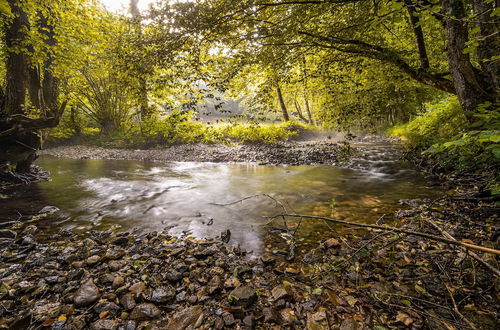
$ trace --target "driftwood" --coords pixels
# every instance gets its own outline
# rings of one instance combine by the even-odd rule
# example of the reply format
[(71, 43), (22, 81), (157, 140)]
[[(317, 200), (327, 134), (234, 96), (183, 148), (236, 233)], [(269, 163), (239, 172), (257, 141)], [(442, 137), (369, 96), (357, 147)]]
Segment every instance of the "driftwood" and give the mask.
[[(500, 277), (500, 270), (499, 270), (485, 261), (475, 253), (466, 249), (465, 247), (461, 247), (462, 251), (469, 255), (478, 262), (496, 275), (496, 276)], [(429, 219), (426, 219), (426, 222), (441, 232), (442, 235), (451, 240), (456, 241), (457, 241), (453, 236), (440, 227), (433, 221)]]
[(500, 255), (500, 250), (493, 249), (473, 244), (458, 241), (426, 233), (413, 231), (409, 230), (392, 227), (366, 224), (357, 223), (325, 217), (320, 216), (316, 216), (295, 214), (279, 214), (270, 218), (291, 217), (307, 219), (313, 219), (324, 220), (330, 222), (342, 224), (350, 226), (380, 230), (387, 231), (391, 231), (404, 234), (422, 237), (428, 239), (445, 243), (457, 246), (461, 246), (466, 248), (484, 252), (492, 254)]

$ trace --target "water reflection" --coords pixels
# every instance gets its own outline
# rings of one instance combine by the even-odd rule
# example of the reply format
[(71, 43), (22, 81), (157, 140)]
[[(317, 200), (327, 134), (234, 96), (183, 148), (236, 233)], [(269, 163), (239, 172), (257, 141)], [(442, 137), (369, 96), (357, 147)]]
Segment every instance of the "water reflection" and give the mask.
[[(47, 232), (65, 229), (86, 230), (93, 228), (107, 228), (118, 223), (126, 229), (138, 227), (144, 230), (159, 230), (167, 228), (175, 234), (188, 234), (199, 238), (218, 236), (223, 230), (231, 229), (233, 241), (260, 254), (269, 238), (266, 217), (281, 212), (280, 207), (270, 198), (254, 198), (228, 206), (214, 205), (235, 201), (248, 196), (267, 193), (284, 202), (292, 212), (329, 216), (350, 221), (375, 222), (382, 214), (394, 212), (398, 199), (432, 197), (438, 193), (423, 178), (396, 161), (376, 161), (375, 166), (391, 164), (390, 174), (359, 167), (354, 169), (325, 166), (303, 166), (277, 167), (246, 164), (188, 163), (151, 163), (135, 161), (80, 160), (58, 159), (45, 156), (38, 161), (39, 165), (52, 172), (53, 181), (30, 185), (7, 200), (0, 200), (0, 218), (9, 219), (15, 216), (15, 209), (33, 210), (48, 205), (54, 205), (62, 209), (54, 217), (44, 222)], [(309, 221), (301, 224), (300, 237), (306, 240), (329, 235), (328, 228), (321, 222)], [(293, 220), (288, 225), (293, 225), (298, 220)]]

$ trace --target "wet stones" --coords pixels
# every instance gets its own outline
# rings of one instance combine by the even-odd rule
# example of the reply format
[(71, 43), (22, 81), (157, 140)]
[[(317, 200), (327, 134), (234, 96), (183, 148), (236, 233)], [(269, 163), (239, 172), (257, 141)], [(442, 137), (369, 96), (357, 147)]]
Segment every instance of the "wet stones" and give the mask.
[(56, 317), (58, 316), (61, 310), (61, 304), (59, 303), (49, 303), (45, 301), (39, 301), (36, 305), (33, 310), (33, 318), (36, 320), (43, 320)]
[(140, 296), (145, 290), (146, 288), (146, 284), (143, 282), (137, 282), (129, 287), (129, 291), (135, 294), (136, 297)]
[(112, 288), (116, 289), (124, 285), (125, 281), (125, 280), (122, 276), (118, 275), (119, 276), (115, 276), (112, 283)]
[(89, 265), (93, 265), (97, 264), (100, 260), (100, 257), (97, 255), (93, 255), (86, 259), (86, 264)]
[(112, 302), (99, 302), (93, 309), (97, 312), (96, 313), (100, 314), (104, 313), (114, 315), (112, 316), (118, 315), (118, 313), (121, 309), (118, 305)]
[(236, 305), (245, 307), (249, 306), (254, 303), (257, 299), (257, 295), (255, 289), (249, 286), (240, 286), (231, 291), (228, 298), (230, 303), (233, 305)]
[(206, 257), (214, 255), (218, 252), (219, 252), (219, 248), (217, 246), (213, 245), (195, 252), (194, 255), (195, 257), (200, 258)]
[(172, 271), (167, 272), (165, 276), (165, 278), (171, 282), (177, 282), (181, 280), (182, 280), (182, 275), (179, 271), (175, 270), (170, 270)]
[(130, 315), (130, 319), (135, 320), (148, 320), (160, 316), (161, 312), (154, 304), (150, 303), (142, 303), (144, 304), (137, 305), (133, 310)]
[(118, 323), (117, 325), (116, 321), (107, 319), (101, 319), (92, 323), (91, 328), (93, 330), (116, 330), (118, 327)]
[(127, 310), (131, 310), (135, 308), (136, 306), (136, 302), (133, 293), (128, 293), (124, 295), (123, 295), (121, 299), (120, 298), (120, 303), (126, 311)]
[(99, 290), (92, 279), (88, 279), (88, 280), (84, 282), (76, 292), (74, 296), (74, 303), (76, 307), (83, 307), (88, 306), (92, 304), (98, 300), (99, 296)]
[(150, 302), (161, 303), (165, 303), (171, 301), (175, 298), (176, 294), (175, 289), (171, 287), (160, 287), (162, 288), (157, 288), (152, 291), (149, 297)]
[(197, 323), (201, 323), (203, 316), (203, 308), (198, 305), (197, 306), (193, 306), (178, 312), (174, 314), (172, 318), (168, 324), (166, 330), (183, 330), (191, 326), (194, 328)]
[(227, 326), (231, 326), (235, 324), (236, 321), (234, 317), (231, 313), (224, 313), (222, 317), (223, 317), (224, 324)]
[(264, 317), (264, 322), (269, 323), (279, 323), (281, 319), (280, 315), (279, 315), (275, 309), (271, 308), (265, 308), (262, 310), (262, 314)]

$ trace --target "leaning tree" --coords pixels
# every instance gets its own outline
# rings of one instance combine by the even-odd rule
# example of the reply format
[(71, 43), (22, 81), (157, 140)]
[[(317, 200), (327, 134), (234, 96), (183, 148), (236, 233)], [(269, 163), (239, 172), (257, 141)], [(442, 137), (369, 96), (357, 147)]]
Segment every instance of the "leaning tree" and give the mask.
[[(57, 126), (60, 118), (66, 106), (66, 102), (60, 103), (58, 99), (58, 81), (53, 71), (54, 55), (50, 50), (57, 45), (55, 27), (55, 16), (50, 5), (40, 5), (35, 10), (36, 20), (30, 21), (27, 8), (30, 3), (17, 0), (1, 1), (3, 24), (3, 46), (6, 54), (5, 69), (5, 93), (0, 87), (0, 165), (4, 171), (9, 169), (9, 165), (16, 165), (16, 172), (29, 172), (32, 164), (36, 157), (36, 152), (41, 146), (40, 130)], [(28, 116), (28, 112), (34, 113), (36, 116)]]

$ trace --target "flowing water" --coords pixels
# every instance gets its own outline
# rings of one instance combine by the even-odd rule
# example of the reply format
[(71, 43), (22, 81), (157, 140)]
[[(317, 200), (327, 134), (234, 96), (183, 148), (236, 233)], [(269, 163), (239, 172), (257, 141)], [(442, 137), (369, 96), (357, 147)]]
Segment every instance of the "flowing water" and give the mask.
[[(35, 212), (48, 205), (54, 205), (61, 210), (36, 224), (48, 234), (64, 229), (83, 231), (93, 229), (106, 229), (118, 224), (127, 231), (136, 228), (146, 231), (167, 229), (174, 234), (198, 237), (215, 237), (228, 228), (231, 232), (231, 242), (252, 250), (258, 255), (272, 247), (276, 237), (275, 227), (284, 225), (281, 219), (271, 222), (268, 217), (282, 212), (281, 206), (273, 199), (261, 196), (247, 199), (230, 205), (225, 205), (253, 195), (268, 194), (288, 208), (288, 212), (327, 216), (355, 222), (372, 223), (385, 214), (388, 219), (392, 219), (392, 213), (399, 208), (399, 199), (432, 198), (441, 193), (440, 189), (413, 169), (410, 165), (400, 161), (398, 149), (390, 144), (358, 144), (361, 152), (344, 167), (322, 166), (263, 166), (250, 164), (207, 163), (183, 162), (163, 163), (116, 160), (88, 160), (60, 159), (44, 156), (37, 161), (42, 168), (51, 172), (52, 181), (37, 183), (17, 189), (5, 199), (0, 199), (0, 217), (2, 221), (16, 220), (19, 214)], [(303, 221), (297, 233), (299, 248), (312, 244), (316, 244), (318, 240), (332, 235), (331, 229), (322, 222), (308, 220)], [(286, 224), (291, 227), (298, 225), (296, 219)]]

